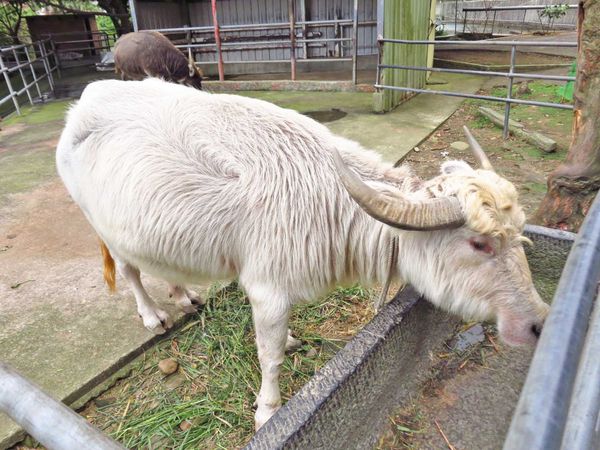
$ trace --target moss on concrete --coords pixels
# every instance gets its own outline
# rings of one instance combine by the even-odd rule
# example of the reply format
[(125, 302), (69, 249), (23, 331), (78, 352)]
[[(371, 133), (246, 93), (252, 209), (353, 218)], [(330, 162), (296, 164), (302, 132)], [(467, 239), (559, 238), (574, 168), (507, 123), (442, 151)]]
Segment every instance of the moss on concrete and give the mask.
[(72, 100), (60, 100), (32, 106), (21, 107), (21, 116), (13, 114), (2, 122), (3, 127), (21, 123), (32, 125), (47, 123), (49, 122), (63, 120), (66, 111)]
[(8, 195), (26, 191), (34, 188), (41, 183), (48, 180), (56, 175), (54, 156), (54, 152), (49, 151), (47, 147), (37, 147), (30, 150), (0, 154), (0, 206), (4, 205), (7, 201)]

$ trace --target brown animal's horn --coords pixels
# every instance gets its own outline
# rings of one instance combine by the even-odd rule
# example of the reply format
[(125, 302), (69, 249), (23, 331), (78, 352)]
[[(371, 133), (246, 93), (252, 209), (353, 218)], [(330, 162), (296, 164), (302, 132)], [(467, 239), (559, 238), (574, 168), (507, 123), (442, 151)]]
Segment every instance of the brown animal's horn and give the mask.
[(464, 133), (472, 150), (473, 154), (482, 168), (486, 170), (495, 171), (491, 163), (480, 145), (473, 136), (470, 131), (466, 126), (463, 126)]
[(337, 151), (333, 149), (333, 159), (340, 178), (346, 189), (352, 197), (366, 212), (377, 220), (399, 229), (426, 231), (461, 227), (465, 222), (465, 218), (459, 203), (458, 199), (451, 197), (437, 198), (419, 201), (410, 201), (398, 194), (389, 194), (380, 192), (372, 188), (365, 183), (350, 169), (346, 165)]

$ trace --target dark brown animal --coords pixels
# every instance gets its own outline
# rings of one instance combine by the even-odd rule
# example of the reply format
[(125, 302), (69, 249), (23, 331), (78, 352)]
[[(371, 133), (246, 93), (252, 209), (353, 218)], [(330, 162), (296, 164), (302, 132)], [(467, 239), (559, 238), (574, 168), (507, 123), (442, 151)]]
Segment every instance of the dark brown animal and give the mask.
[(170, 40), (160, 33), (152, 31), (139, 31), (126, 34), (119, 38), (115, 45), (114, 54), (115, 69), (122, 79), (141, 80), (147, 77), (159, 77), (168, 81), (183, 84), (200, 90), (202, 77), (201, 71), (195, 65), (190, 53), (188, 60), (180, 50), (176, 48)]

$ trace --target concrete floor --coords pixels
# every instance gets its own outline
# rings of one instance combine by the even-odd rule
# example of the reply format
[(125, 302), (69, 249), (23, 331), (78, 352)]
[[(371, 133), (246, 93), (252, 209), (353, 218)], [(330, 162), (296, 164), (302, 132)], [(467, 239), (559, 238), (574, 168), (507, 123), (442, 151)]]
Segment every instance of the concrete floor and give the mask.
[[(0, 178), (0, 316), (3, 325), (0, 329), (0, 354), (3, 360), (65, 402), (74, 404), (154, 341), (154, 337), (144, 329), (137, 315), (132, 295), (121, 280), (119, 294), (109, 295), (103, 283), (100, 258), (95, 234), (71, 200), (57, 176), (54, 167), (54, 151), (63, 123), (62, 117), (69, 102), (58, 102), (33, 108), (21, 119), (4, 122), (0, 135), (0, 166), (7, 175)], [(360, 142), (365, 146), (378, 151), (388, 160), (395, 162), (423, 140), (455, 111), (461, 100), (432, 95), (422, 95), (408, 101), (389, 114), (377, 115), (371, 112), (372, 94), (341, 92), (243, 92), (302, 112), (340, 109), (348, 114), (343, 118), (326, 124), (335, 132)], [(474, 92), (481, 86), (482, 78), (444, 75), (433, 88)], [(14, 444), (22, 435), (17, 426), (5, 416), (0, 416), (0, 449)], [(152, 296), (176, 316), (173, 305), (166, 300), (166, 283), (147, 278), (146, 283)]]

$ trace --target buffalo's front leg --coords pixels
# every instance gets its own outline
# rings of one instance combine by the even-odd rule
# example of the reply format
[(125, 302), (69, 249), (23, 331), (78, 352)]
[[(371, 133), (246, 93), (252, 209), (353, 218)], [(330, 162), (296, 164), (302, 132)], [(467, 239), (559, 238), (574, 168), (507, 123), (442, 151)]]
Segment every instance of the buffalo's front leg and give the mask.
[(268, 289), (259, 289), (249, 294), (252, 308), (258, 354), (262, 378), (260, 390), (256, 402), (255, 425), (257, 430), (281, 407), (281, 399), (279, 387), (279, 381), (280, 367), (284, 359), (286, 343), (288, 339), (288, 329), (289, 307), (285, 298)]

